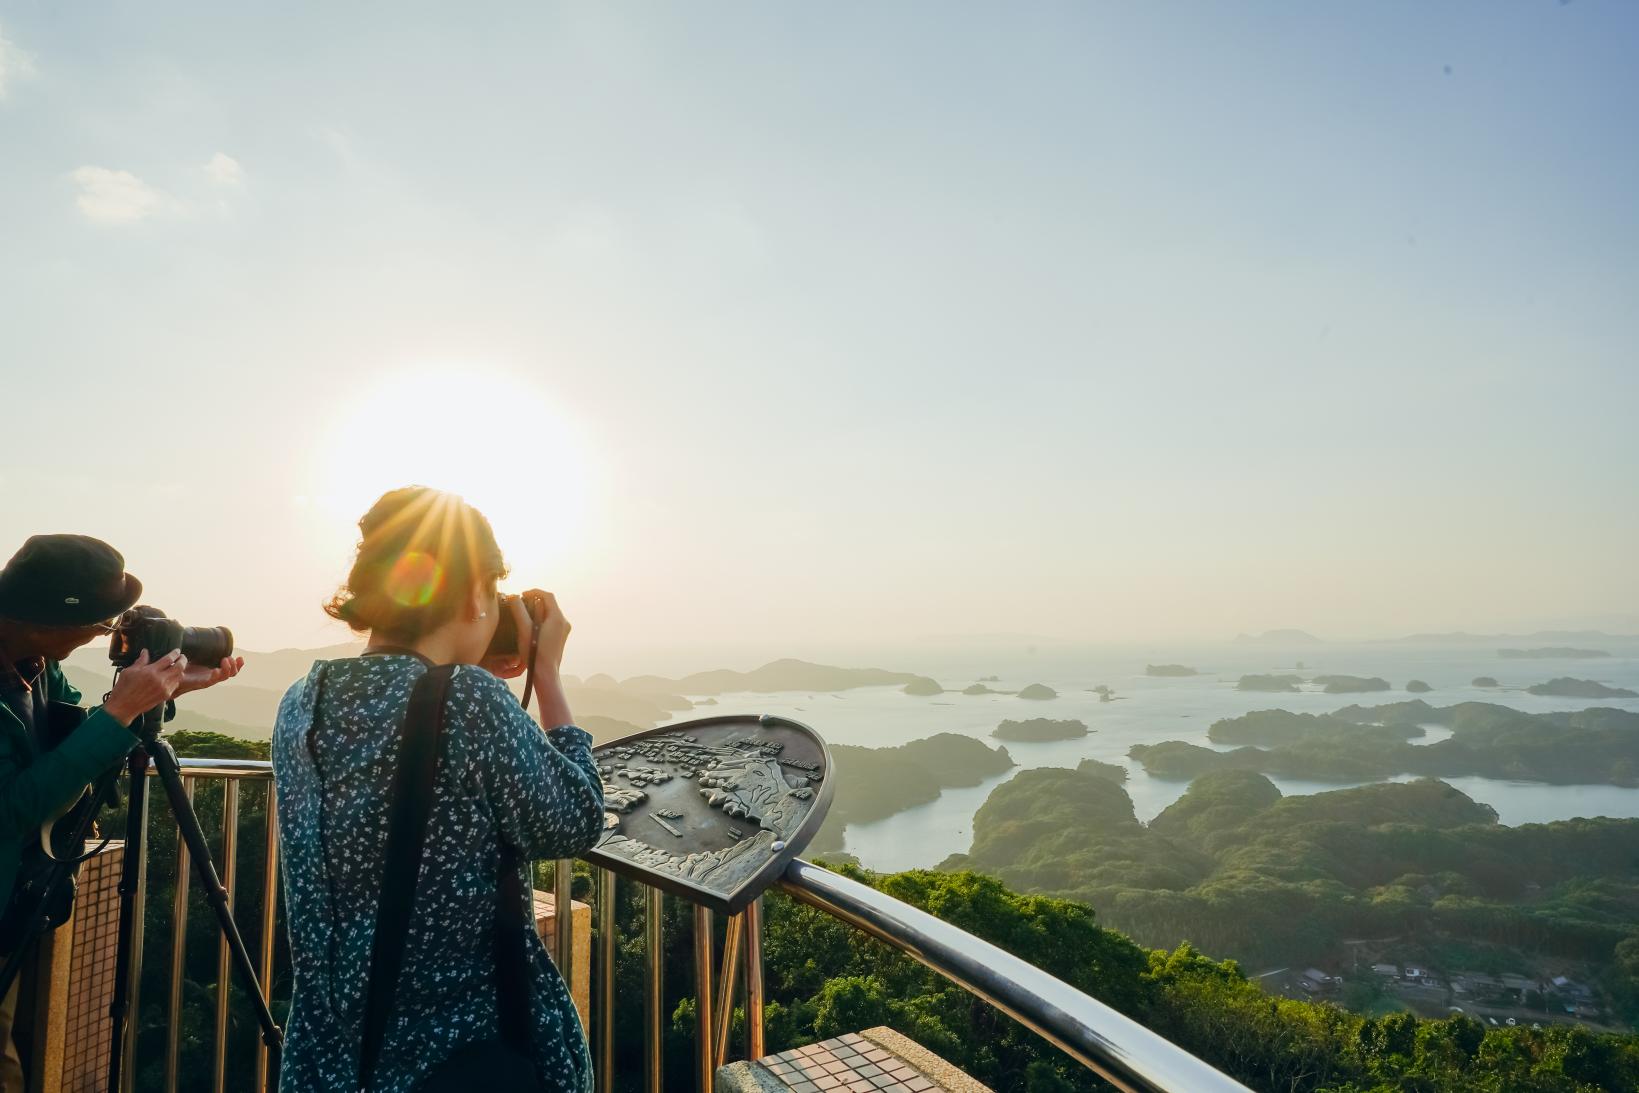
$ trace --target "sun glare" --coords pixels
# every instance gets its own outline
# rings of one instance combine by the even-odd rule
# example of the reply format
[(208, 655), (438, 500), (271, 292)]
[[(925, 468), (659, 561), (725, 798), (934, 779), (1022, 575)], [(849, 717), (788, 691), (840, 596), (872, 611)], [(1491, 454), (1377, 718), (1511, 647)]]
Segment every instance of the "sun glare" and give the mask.
[(518, 588), (550, 581), (553, 567), (582, 543), (588, 528), (589, 468), (577, 430), (537, 387), (508, 374), (455, 366), (396, 372), (379, 379), (338, 406), (328, 437), (315, 452), (313, 498), (353, 536), (355, 521), (387, 490), (410, 484), (428, 485), (461, 495), (489, 517), (513, 573), (508, 584)]

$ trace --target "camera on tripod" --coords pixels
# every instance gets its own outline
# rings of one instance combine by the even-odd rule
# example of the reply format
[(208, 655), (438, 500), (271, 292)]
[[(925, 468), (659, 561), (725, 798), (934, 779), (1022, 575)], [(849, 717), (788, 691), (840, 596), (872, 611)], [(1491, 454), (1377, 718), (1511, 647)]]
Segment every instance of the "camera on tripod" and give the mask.
[(119, 668), (131, 667), (145, 650), (153, 661), (179, 648), (190, 663), (214, 665), (233, 654), (234, 638), (227, 627), (188, 627), (170, 618), (160, 609), (144, 605), (138, 605), (124, 612), (116, 622), (109, 650), (110, 661)]

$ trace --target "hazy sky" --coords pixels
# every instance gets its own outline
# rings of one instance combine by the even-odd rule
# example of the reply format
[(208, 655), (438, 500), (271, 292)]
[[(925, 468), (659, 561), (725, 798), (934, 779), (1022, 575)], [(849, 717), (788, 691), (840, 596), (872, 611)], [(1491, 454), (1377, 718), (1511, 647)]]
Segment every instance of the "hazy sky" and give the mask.
[(520, 579), (558, 590), (590, 655), (698, 642), (797, 654), (820, 643), (1005, 632), (1097, 639), (1219, 636), (1282, 625), (1342, 636), (1587, 624), (1639, 630), (1639, 124), (1639, 6), (1623, 2), (989, 4), (156, 4), (0, 0), (0, 347), (7, 437), (0, 556), (34, 530), (84, 530), (120, 545), (157, 603), (190, 621), (231, 623), (252, 649), (336, 639), (317, 607), (345, 572), (359, 512), (379, 490), (418, 478), (488, 502)]

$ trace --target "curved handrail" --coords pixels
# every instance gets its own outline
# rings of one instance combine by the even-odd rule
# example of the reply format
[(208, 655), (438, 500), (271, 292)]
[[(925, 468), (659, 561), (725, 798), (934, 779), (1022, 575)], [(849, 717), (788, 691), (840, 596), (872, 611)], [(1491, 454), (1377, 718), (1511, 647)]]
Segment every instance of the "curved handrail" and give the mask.
[[(1029, 963), (942, 920), (868, 886), (798, 858), (790, 864), (777, 885), (793, 897), (907, 954), (996, 1007), (1122, 1089), (1147, 1093), (1248, 1093), (1247, 1088), (1158, 1034)], [(259, 779), (272, 777), (270, 762), (246, 759), (179, 758), (183, 775)]]
[(1245, 1087), (1156, 1033), (1031, 964), (940, 919), (859, 882), (798, 859), (793, 861), (778, 884), (790, 895), (910, 955), (973, 994), (990, 1003), (1122, 1089), (1160, 1093), (1230, 1091), (1247, 1092)]

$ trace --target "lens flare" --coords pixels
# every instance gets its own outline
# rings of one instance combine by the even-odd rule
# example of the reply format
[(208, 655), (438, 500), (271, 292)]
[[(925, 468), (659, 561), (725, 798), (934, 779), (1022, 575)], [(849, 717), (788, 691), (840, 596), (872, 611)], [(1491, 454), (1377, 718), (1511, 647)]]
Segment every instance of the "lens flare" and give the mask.
[(393, 564), (385, 582), (386, 592), (393, 601), (403, 607), (423, 607), (431, 602), (443, 585), (444, 571), (437, 559), (428, 553), (413, 550), (403, 553)]

